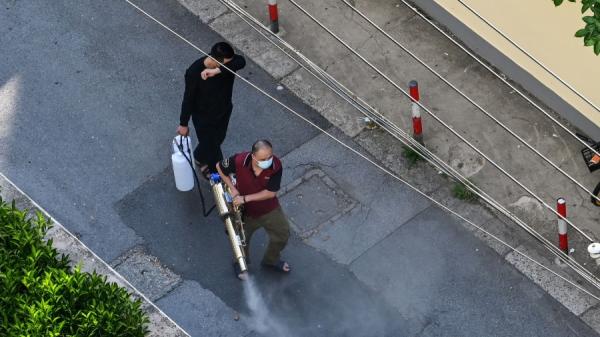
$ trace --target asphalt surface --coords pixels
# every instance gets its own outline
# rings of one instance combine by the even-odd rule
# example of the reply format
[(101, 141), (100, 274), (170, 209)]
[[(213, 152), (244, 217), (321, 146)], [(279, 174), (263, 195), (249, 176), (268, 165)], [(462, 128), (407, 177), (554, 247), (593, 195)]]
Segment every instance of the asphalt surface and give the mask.
[[(218, 217), (201, 218), (197, 192), (180, 193), (175, 190), (169, 165), (170, 143), (177, 125), (185, 69), (199, 54), (122, 1), (106, 2), (84, 1), (33, 2), (0, 0), (0, 170), (17, 184), (108, 262), (139, 244), (186, 280), (185, 286), (157, 302), (196, 337), (206, 335), (193, 325), (193, 311), (169, 297), (194, 298), (194, 288), (186, 282), (195, 281), (233, 308), (245, 312), (242, 288), (232, 276), (229, 253)], [(302, 177), (310, 169), (318, 169), (354, 202), (352, 210), (323, 227), (319, 233), (305, 242), (294, 236), (285, 254), (294, 267), (293, 273), (285, 277), (262, 270), (257, 264), (265, 238), (261, 232), (253, 241), (251, 269), (276, 318), (299, 336), (596, 336), (582, 322), (461, 227), (459, 223), (404, 186), (376, 172), (366, 164), (248, 86), (236, 82), (234, 113), (224, 152), (229, 153), (246, 149), (256, 138), (271, 138), (286, 166), (284, 185)], [(176, 3), (152, 0), (137, 3), (201, 48), (207, 49), (220, 38)], [(286, 91), (276, 91), (276, 82), (250, 61), (242, 74), (327, 129), (328, 123)], [(319, 206), (319, 198), (305, 198), (305, 207), (295, 207), (300, 193), (292, 191), (281, 198), (298, 228), (308, 219), (318, 224), (322, 219), (310, 209)], [(327, 186), (313, 181), (321, 198), (328, 198)]]

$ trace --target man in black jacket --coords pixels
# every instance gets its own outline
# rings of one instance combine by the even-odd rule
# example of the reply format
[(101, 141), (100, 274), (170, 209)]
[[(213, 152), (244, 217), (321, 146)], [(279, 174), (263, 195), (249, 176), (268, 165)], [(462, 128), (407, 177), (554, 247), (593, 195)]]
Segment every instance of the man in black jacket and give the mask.
[[(210, 172), (216, 172), (216, 163), (224, 158), (220, 147), (225, 138), (233, 106), (231, 99), (235, 75), (227, 69), (235, 72), (243, 68), (246, 63), (244, 57), (234, 54), (233, 48), (227, 42), (218, 42), (211, 48), (210, 57), (203, 57), (193, 63), (187, 70), (185, 76), (185, 89), (180, 118), (180, 125), (177, 131), (181, 136), (189, 133), (188, 124), (191, 116), (195, 128), (198, 140), (198, 145), (194, 151), (194, 156), (197, 166), (204, 177), (208, 178)], [(218, 62), (222, 63), (226, 67), (220, 66)]]

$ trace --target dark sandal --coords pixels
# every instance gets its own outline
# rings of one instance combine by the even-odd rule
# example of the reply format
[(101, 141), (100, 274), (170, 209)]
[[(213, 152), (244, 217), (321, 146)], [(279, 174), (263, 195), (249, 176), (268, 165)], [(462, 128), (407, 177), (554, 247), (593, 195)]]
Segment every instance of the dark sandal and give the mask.
[(290, 273), (292, 269), (290, 265), (288, 263), (288, 270), (285, 270), (284, 267), (286, 263), (286, 261), (280, 260), (275, 264), (274, 265), (268, 264), (264, 264), (263, 262), (262, 266), (264, 267), (273, 269), (275, 271), (287, 274), (288, 273)]
[(208, 167), (205, 167), (201, 172), (202, 177), (207, 181), (209, 181), (211, 176), (211, 173)]

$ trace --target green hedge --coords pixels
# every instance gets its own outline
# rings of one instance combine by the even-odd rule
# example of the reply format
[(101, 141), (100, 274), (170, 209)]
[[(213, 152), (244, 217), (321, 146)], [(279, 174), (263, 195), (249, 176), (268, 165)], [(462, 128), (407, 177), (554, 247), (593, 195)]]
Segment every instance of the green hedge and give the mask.
[(8, 205), (0, 196), (0, 336), (30, 336), (34, 337), (55, 336), (114, 336), (125, 337), (146, 335), (148, 319), (142, 310), (140, 300), (132, 301), (126, 290), (113, 283), (107, 283), (104, 276), (82, 272), (77, 268), (70, 269), (68, 256), (59, 255), (52, 245), (52, 241), (44, 241), (45, 232), (50, 228), (49, 221), (39, 213), (34, 217), (28, 216), (28, 211), (16, 209), (14, 202)]

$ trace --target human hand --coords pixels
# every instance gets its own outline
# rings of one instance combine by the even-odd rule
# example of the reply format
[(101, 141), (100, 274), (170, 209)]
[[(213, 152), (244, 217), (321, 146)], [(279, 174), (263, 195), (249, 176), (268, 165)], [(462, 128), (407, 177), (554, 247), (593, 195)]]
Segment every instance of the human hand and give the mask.
[(206, 69), (201, 72), (201, 77), (204, 81), (205, 80), (209, 78), (212, 77), (221, 73), (221, 71), (219, 68), (215, 68), (213, 69)]
[(236, 207), (244, 204), (245, 202), (244, 197), (239, 195), (235, 197), (234, 196), (233, 203)]
[(182, 136), (187, 136), (189, 132), (189, 128), (187, 126), (183, 126), (179, 125), (177, 129), (177, 133)]

